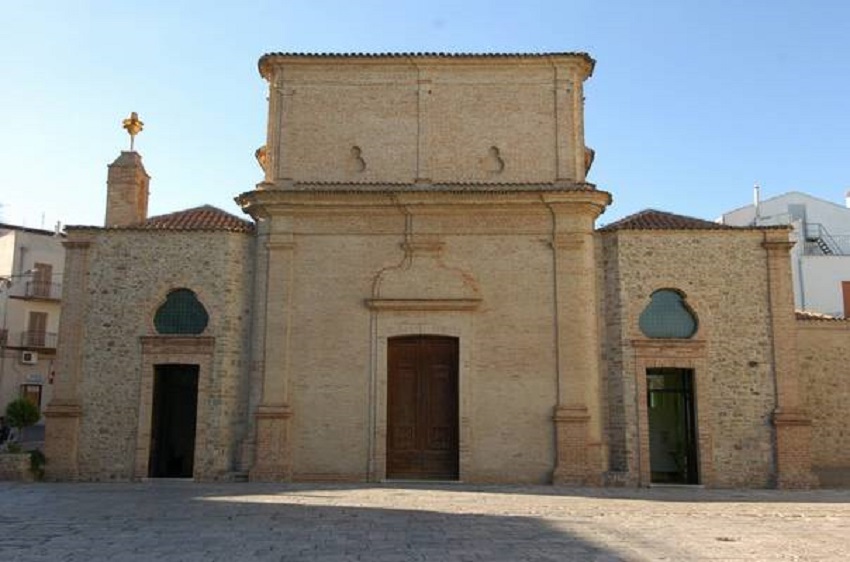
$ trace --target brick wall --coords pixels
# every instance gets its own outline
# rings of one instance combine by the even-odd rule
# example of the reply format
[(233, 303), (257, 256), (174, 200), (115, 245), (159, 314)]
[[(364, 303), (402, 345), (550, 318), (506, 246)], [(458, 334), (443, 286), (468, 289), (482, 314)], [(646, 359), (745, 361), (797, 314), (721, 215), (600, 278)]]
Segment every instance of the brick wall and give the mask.
[(480, 181), (523, 182), (584, 181), (583, 84), (592, 68), (585, 57), (569, 55), (546, 57), (501, 58), (479, 57), (381, 57), (332, 59), (325, 57), (272, 57), (265, 61), (266, 77), (271, 82), (268, 181), (387, 182), (391, 183)]
[(799, 369), (805, 409), (812, 421), (811, 434), (811, 453), (813, 470), (820, 479), (822, 486), (850, 486), (850, 432), (846, 419), (846, 413), (850, 399), (850, 371), (848, 367), (848, 352), (850, 348), (850, 322), (831, 320), (797, 320)]
[[(395, 206), (350, 217), (308, 213), (286, 222), (294, 228), (292, 334), (290, 362), (294, 477), (298, 479), (368, 479), (371, 447), (385, 439), (381, 419), (385, 417), (386, 337), (421, 333), (460, 336), (461, 477), (470, 481), (545, 482), (550, 479), (554, 461), (553, 407), (556, 403), (553, 264), (548, 210), (536, 202), (532, 211), (503, 208), (435, 207), (415, 218), (417, 233), (442, 245), (438, 253), (417, 254), (412, 264), (405, 265), (405, 219)], [(482, 302), (474, 311), (371, 310), (366, 302), (370, 297), (451, 298), (474, 286)], [(381, 290), (375, 294), (376, 278), (383, 276)]]

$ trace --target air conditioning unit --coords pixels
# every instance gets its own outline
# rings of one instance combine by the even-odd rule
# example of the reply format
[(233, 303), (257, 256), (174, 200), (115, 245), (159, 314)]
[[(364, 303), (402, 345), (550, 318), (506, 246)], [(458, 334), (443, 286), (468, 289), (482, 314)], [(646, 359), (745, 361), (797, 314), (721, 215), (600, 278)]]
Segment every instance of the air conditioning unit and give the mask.
[(38, 353), (31, 351), (23, 351), (21, 355), (21, 363), (26, 364), (32, 365), (38, 363)]

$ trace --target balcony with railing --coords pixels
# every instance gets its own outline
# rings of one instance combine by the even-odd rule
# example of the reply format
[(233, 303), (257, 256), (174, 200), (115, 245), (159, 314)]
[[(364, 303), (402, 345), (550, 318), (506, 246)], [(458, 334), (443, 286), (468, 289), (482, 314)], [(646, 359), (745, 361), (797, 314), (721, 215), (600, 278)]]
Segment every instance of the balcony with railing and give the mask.
[(40, 300), (57, 301), (61, 299), (62, 293), (62, 284), (44, 281), (28, 281), (25, 283), (19, 283), (15, 285), (10, 289), (9, 296), (12, 298), (31, 300)]
[(12, 298), (29, 300), (60, 301), (62, 294), (62, 287), (61, 283), (57, 283), (42, 281), (28, 281), (14, 284), (9, 288), (8, 296)]
[(57, 346), (58, 338), (58, 333), (40, 331), (25, 331), (17, 333), (7, 333), (6, 338), (6, 346), (12, 348), (16, 348), (28, 350), (38, 350), (42, 351), (55, 350)]

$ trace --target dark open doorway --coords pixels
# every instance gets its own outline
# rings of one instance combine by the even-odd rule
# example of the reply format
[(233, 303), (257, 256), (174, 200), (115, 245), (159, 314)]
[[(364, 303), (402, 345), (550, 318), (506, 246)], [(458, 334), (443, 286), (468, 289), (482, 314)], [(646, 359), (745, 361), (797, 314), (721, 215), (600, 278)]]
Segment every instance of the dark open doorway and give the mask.
[(199, 366), (186, 364), (155, 365), (149, 469), (149, 477), (189, 478), (193, 476)]
[(693, 385), (693, 370), (678, 368), (647, 368), (647, 405), (648, 417), (651, 479), (651, 483), (699, 484), (696, 424)]
[(388, 354), (387, 455), (386, 478), (435, 480), (455, 480), (459, 478), (458, 379), (458, 339), (453, 337), (427, 336), (406, 336), (389, 339)]

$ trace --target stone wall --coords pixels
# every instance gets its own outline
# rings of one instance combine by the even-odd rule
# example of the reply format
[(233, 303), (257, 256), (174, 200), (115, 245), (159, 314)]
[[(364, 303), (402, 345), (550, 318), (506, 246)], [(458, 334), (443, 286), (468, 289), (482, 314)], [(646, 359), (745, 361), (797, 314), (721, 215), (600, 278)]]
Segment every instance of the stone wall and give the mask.
[(823, 487), (850, 486), (850, 429), (848, 429), (846, 413), (850, 399), (850, 373), (847, 366), (850, 347), (850, 322), (843, 320), (810, 320), (797, 320), (798, 347), (801, 388), (803, 392), (804, 406), (812, 421), (811, 436), (811, 453), (813, 469)]
[[(78, 460), (80, 480), (126, 479), (145, 477), (146, 457), (140, 467), (135, 458), (150, 445), (140, 441), (140, 436), (149, 435), (150, 419), (140, 419), (140, 406), (151, 397), (142, 395), (143, 382), (153, 377), (142, 353), (142, 337), (156, 335), (152, 318), (170, 290), (183, 287), (194, 291), (209, 313), (210, 321), (202, 336), (215, 339), (208, 372), (202, 372), (199, 386), (207, 391), (198, 398), (198, 434), (207, 436), (204, 442), (196, 443), (195, 472), (197, 479), (222, 478), (238, 468), (238, 445), (246, 433), (247, 405), (247, 374), (250, 354), (250, 298), (253, 273), (251, 235), (223, 232), (154, 232), (127, 230), (92, 230), (86, 284), (88, 307), (85, 317), (81, 377), (79, 392), (82, 404)], [(170, 358), (180, 361), (180, 354)]]
[[(609, 412), (607, 419), (611, 471), (619, 481), (638, 482), (641, 463), (649, 455), (641, 449), (639, 405), (647, 399), (640, 393), (646, 365), (694, 367), (700, 456), (701, 482), (707, 486), (728, 487), (742, 486), (767, 487), (774, 476), (773, 429), (770, 420), (775, 404), (766, 261), (762, 233), (755, 231), (623, 231), (601, 233), (604, 270), (603, 282), (605, 382)], [(680, 290), (699, 320), (692, 350), (647, 348), (646, 338), (639, 330), (638, 319), (654, 291), (665, 288)]]
[(8, 453), (4, 452), (0, 454), (0, 481), (33, 481), (34, 477), (30, 469), (31, 463), (29, 452), (21, 453)]

